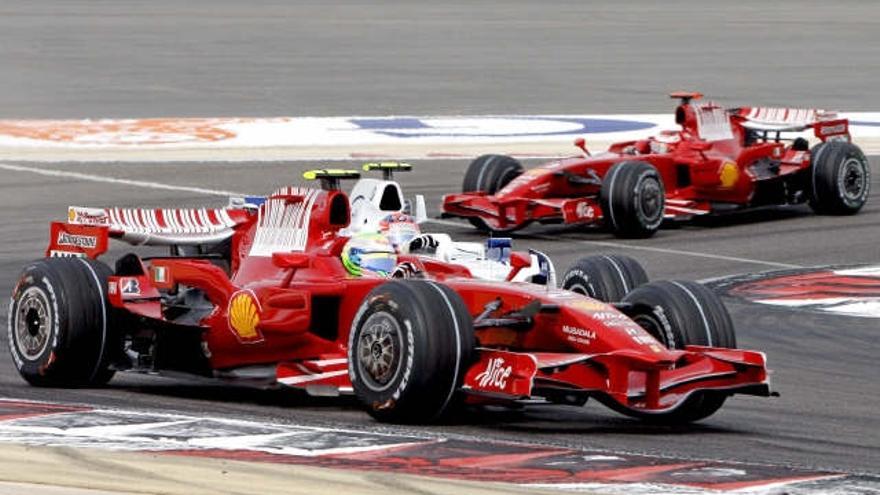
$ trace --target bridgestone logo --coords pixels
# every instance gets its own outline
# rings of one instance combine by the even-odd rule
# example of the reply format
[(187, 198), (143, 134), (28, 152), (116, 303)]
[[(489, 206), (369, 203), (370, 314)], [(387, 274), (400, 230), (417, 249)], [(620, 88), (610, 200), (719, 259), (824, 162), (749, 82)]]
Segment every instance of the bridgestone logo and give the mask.
[(78, 235), (70, 234), (66, 232), (60, 232), (56, 241), (57, 245), (62, 246), (72, 246), (85, 249), (94, 249), (97, 245), (97, 238), (93, 236)]

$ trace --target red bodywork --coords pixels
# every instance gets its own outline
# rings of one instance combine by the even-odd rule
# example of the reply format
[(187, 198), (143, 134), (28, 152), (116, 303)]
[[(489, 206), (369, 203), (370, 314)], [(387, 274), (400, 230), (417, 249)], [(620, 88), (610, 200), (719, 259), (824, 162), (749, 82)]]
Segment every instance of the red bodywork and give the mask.
[(507, 231), (521, 228), (534, 221), (543, 223), (584, 224), (600, 223), (603, 219), (600, 191), (607, 170), (618, 162), (637, 160), (649, 163), (660, 172), (665, 190), (665, 218), (685, 220), (697, 215), (754, 206), (801, 203), (807, 200), (811, 159), (808, 147), (779, 140), (780, 133), (801, 132), (811, 128), (817, 140), (842, 139), (849, 141), (848, 120), (817, 110), (754, 108), (723, 109), (713, 104), (696, 104), (689, 101), (702, 96), (696, 93), (673, 93), (673, 97), (682, 98), (683, 102), (676, 110), (676, 122), (682, 127), (677, 131), (665, 131), (649, 139), (617, 143), (601, 154), (557, 160), (526, 171), (493, 195), (480, 192), (445, 195), (441, 209), (446, 217), (480, 218), (493, 230)]
[[(347, 239), (338, 232), (349, 223), (348, 199), (342, 191), (285, 188), (272, 195), (257, 209), (229, 208), (222, 212), (186, 215), (202, 218), (205, 225), (189, 222), (190, 230), (169, 222), (182, 218), (177, 210), (91, 210), (71, 208), (70, 223), (55, 223), (48, 253), (99, 256), (110, 238), (139, 239), (153, 235), (167, 242), (188, 243), (188, 236), (214, 236), (230, 246), (224, 262), (209, 256), (183, 256), (142, 259), (130, 255), (121, 259), (107, 286), (111, 304), (129, 316), (127, 356), (137, 355), (128, 366), (139, 371), (175, 370), (226, 378), (263, 378), (318, 394), (334, 394), (351, 391), (346, 356), (351, 324), (367, 293), (387, 279), (351, 276), (338, 258)], [(614, 406), (650, 413), (672, 409), (693, 391), (710, 389), (767, 396), (769, 385), (764, 355), (760, 352), (701, 347), (670, 351), (615, 307), (574, 293), (526, 283), (497, 282), (474, 279), (465, 267), (414, 256), (402, 256), (400, 261), (414, 264), (428, 276), (452, 288), (462, 298), (472, 316), (481, 314), (489, 303), (501, 299), (500, 313), (515, 312), (538, 299), (546, 309), (535, 315), (529, 328), (476, 328), (477, 350), (461, 387), (473, 401), (505, 401), (541, 397), (560, 402), (596, 397)], [(80, 247), (58, 244), (59, 231), (78, 235)], [(98, 219), (77, 219), (88, 212)], [(189, 311), (179, 309), (189, 303)]]

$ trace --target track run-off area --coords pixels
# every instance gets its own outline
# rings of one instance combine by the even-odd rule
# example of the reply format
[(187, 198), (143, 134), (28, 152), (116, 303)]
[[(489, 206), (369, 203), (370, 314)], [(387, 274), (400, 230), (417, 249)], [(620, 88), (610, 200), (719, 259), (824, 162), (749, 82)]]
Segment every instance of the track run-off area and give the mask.
[[(853, 120), (854, 141), (871, 155), (873, 200), (855, 217), (815, 216), (806, 206), (765, 209), (667, 227), (649, 240), (620, 240), (601, 230), (532, 226), (514, 236), (515, 247), (543, 250), (562, 271), (582, 255), (620, 252), (639, 259), (652, 279), (698, 279), (722, 294), (736, 325), (738, 346), (766, 352), (778, 398), (734, 397), (713, 417), (685, 428), (647, 425), (591, 403), (582, 408), (540, 406), (521, 410), (484, 409), (437, 426), (399, 427), (376, 423), (350, 398), (310, 398), (284, 390), (266, 391), (177, 377), (120, 374), (105, 388), (69, 390), (31, 388), (18, 376), (7, 351), (0, 352), (0, 480), (138, 493), (314, 493), (313, 487), (353, 493), (496, 493), (580, 491), (590, 493), (879, 493), (880, 445), (877, 294), (870, 292), (880, 259), (880, 114), (877, 92), (880, 6), (867, 2), (808, 3), (747, 1), (704, 6), (702, 2), (447, 2), (427, 4), (388, 2), (185, 2), (8, 3), (0, 6), (0, 65), (0, 293), (10, 294), (21, 267), (45, 250), (49, 221), (64, 219), (68, 206), (223, 206), (231, 193), (263, 193), (302, 181), (302, 171), (318, 167), (353, 168), (376, 157), (410, 160), (415, 171), (398, 175), (406, 195), (425, 194), (431, 219), (423, 230), (446, 232), (459, 240), (483, 240), (466, 223), (436, 219), (441, 195), (458, 191), (469, 159), (484, 152), (510, 152), (531, 167), (547, 157), (574, 155), (573, 138), (583, 136), (591, 150), (672, 126), (669, 90), (694, 89), (723, 105), (838, 109)], [(0, 493), (17, 493), (17, 485), (0, 484)], [(846, 298), (828, 296), (844, 283)], [(120, 246), (107, 259), (127, 252)]]

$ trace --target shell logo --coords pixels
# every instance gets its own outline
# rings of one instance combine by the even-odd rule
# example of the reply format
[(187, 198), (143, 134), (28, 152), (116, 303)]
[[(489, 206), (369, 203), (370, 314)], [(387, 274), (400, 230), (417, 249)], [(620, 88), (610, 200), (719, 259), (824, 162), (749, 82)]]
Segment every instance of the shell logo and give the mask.
[(728, 161), (723, 163), (720, 168), (719, 179), (720, 177), (721, 186), (725, 188), (732, 188), (737, 182), (739, 178), (739, 169), (736, 163)]
[(228, 312), (229, 327), (241, 342), (254, 342), (261, 341), (263, 337), (257, 328), (260, 322), (260, 309), (257, 301), (252, 292), (248, 291), (238, 291), (230, 300)]

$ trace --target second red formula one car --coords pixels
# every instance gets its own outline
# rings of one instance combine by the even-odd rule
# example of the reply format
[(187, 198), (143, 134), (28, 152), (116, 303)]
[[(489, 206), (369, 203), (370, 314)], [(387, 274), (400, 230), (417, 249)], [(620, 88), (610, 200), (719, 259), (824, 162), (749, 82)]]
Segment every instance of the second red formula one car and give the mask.
[[(639, 268), (618, 258), (611, 260), (626, 295), (620, 303), (610, 304), (582, 295), (611, 292), (586, 286), (607, 281), (586, 279), (596, 258), (577, 265), (566, 277), (566, 284), (581, 294), (527, 283), (475, 279), (466, 267), (425, 257), (397, 255), (383, 235), (341, 236), (350, 221), (349, 201), (333, 176), (327, 176), (324, 190), (285, 187), (266, 197), (259, 206), (190, 209), (70, 208), (67, 222), (53, 222), (46, 258), (27, 264), (15, 286), (9, 312), (9, 346), (17, 369), (29, 383), (40, 386), (79, 386), (104, 384), (117, 371), (184, 373), (274, 386), (286, 385), (324, 396), (354, 391), (372, 415), (383, 421), (428, 422), (462, 400), (476, 404), (534, 402), (582, 404), (592, 397), (625, 414), (678, 422), (694, 421), (713, 414), (731, 394), (769, 395), (769, 382), (763, 353), (735, 349), (734, 327), (723, 305), (711, 291), (694, 282), (652, 282), (632, 288), (646, 280)], [(98, 260), (112, 238), (138, 245), (169, 245), (170, 255), (148, 258), (131, 253), (119, 258), (112, 268)], [(532, 262), (527, 253), (512, 252), (510, 279)]]
[[(444, 217), (464, 217), (480, 229), (505, 232), (520, 229), (532, 222), (575, 224), (605, 223), (618, 237), (647, 237), (654, 234), (664, 219), (687, 219), (694, 216), (759, 206), (807, 203), (818, 213), (855, 214), (869, 197), (870, 168), (864, 153), (850, 141), (847, 120), (822, 111), (772, 108), (748, 108), (724, 109), (712, 103), (697, 105), (698, 93), (672, 93), (681, 101), (674, 114), (681, 130), (664, 132), (648, 139), (614, 144), (605, 153), (590, 155), (582, 139), (576, 142), (588, 156), (554, 161), (526, 171), (515, 159), (501, 155), (484, 155), (472, 162), (464, 177), (462, 194), (445, 195), (442, 206)], [(806, 138), (792, 134), (811, 130), (820, 143), (811, 148)]]

